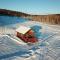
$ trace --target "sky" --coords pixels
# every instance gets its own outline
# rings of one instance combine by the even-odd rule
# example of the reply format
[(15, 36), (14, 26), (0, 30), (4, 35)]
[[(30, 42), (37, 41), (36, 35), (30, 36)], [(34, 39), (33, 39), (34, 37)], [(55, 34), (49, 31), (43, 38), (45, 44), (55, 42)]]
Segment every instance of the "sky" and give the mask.
[(0, 9), (5, 9), (17, 11), (26, 13), (31, 14), (38, 14), (36, 15), (40, 14), (38, 15), (43, 14), (60, 14), (60, 0), (0, 0)]

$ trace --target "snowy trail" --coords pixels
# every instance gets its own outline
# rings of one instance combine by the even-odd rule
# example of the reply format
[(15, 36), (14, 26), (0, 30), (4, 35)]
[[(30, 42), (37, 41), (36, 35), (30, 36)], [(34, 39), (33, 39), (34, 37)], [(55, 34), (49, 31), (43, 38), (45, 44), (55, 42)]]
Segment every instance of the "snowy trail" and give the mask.
[[(60, 43), (59, 45), (60, 39), (60, 27), (56, 26), (48, 25), (33, 21), (30, 21), (26, 22), (16, 24), (10, 25), (9, 25), (1, 27), (0, 28), (0, 60), (59, 60), (60, 58)], [(15, 37), (14, 33), (15, 35), (15, 29), (20, 26), (21, 25), (29, 26), (30, 27), (35, 25), (43, 27), (41, 28), (43, 29), (39, 30), (39, 32), (43, 33), (38, 37), (40, 42), (38, 43), (40, 44), (34, 45), (28, 46), (28, 45), (21, 41), (19, 44), (19, 39)], [(47, 45), (43, 43), (47, 42), (50, 44)], [(56, 44), (55, 42), (56, 40)]]

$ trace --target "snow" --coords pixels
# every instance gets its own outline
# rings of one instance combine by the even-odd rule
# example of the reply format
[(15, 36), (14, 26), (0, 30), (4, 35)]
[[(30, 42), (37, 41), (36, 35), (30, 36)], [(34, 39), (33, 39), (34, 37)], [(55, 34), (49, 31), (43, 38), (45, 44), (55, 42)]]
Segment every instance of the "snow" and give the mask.
[(21, 26), (15, 30), (18, 32), (24, 34), (28, 32), (31, 28), (25, 26)]
[[(25, 22), (25, 20), (22, 22), (12, 23), (14, 24), (7, 22), (9, 21), (5, 22), (5, 23), (9, 23), (8, 24), (4, 24), (4, 25), (5, 26), (0, 25), (0, 56), (0, 60), (60, 60), (60, 26), (56, 25), (52, 25), (44, 24), (39, 22), (33, 21), (28, 21), (26, 20)], [(23, 25), (28, 27), (32, 27), (36, 28), (35, 33), (36, 34), (37, 34), (36, 38), (37, 37), (39, 41), (38, 43), (29, 45), (30, 44), (25, 43), (21, 40), (15, 36), (15, 29), (19, 27), (21, 25)], [(8, 17), (6, 18), (6, 15), (3, 19), (3, 22), (4, 22), (4, 19), (7, 19), (8, 20), (8, 18), (12, 20), (13, 20), (13, 17), (9, 18), (11, 17)], [(3, 23), (1, 23), (2, 20), (1, 21), (0, 19), (0, 24), (3, 24)], [(40, 28), (38, 30), (36, 27), (36, 26)], [(0, 16), (1, 20), (3, 18)], [(17, 16), (16, 18), (18, 19)], [(14, 18), (15, 20), (15, 17)]]

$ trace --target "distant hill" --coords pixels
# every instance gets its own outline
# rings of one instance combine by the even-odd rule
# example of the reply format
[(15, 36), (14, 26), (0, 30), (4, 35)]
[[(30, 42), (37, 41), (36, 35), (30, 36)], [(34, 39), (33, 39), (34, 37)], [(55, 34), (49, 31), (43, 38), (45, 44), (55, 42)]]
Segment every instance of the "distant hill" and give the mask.
[(5, 9), (0, 9), (0, 14), (6, 15), (15, 16), (21, 17), (24, 16), (22, 17), (31, 16), (28, 14), (16, 11), (9, 10)]
[(55, 14), (43, 15), (33, 15), (29, 14), (16, 11), (8, 10), (4, 9), (0, 9), (0, 14), (12, 16), (24, 17), (28, 19), (33, 21), (37, 21), (50, 24), (59, 24), (60, 26), (60, 14)]

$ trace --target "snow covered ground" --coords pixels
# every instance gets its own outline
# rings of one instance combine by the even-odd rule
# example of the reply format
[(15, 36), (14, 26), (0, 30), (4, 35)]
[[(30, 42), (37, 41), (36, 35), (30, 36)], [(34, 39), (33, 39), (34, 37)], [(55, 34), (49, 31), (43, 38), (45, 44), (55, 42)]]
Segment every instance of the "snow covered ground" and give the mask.
[[(49, 25), (34, 21), (24, 21), (24, 22), (11, 24), (2, 26), (1, 24), (0, 29), (0, 60), (60, 60), (60, 26), (56, 25)], [(19, 27), (20, 25), (29, 26), (27, 27), (32, 27), (36, 26), (40, 28), (39, 29), (37, 28), (36, 27), (35, 32), (39, 42), (35, 44), (27, 45), (29, 44), (25, 43), (14, 35), (17, 33), (15, 33), (15, 29)]]

